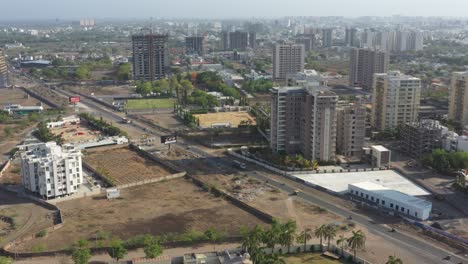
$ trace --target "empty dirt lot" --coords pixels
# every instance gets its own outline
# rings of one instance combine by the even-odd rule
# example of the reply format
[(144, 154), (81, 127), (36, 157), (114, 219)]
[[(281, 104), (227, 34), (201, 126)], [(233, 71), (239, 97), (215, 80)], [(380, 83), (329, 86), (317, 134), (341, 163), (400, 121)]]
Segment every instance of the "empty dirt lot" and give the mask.
[(197, 187), (187, 179), (178, 179), (169, 181), (140, 186), (121, 190), (121, 199), (108, 201), (103, 196), (91, 197), (59, 203), (58, 205), (62, 210), (65, 220), (64, 227), (55, 231), (44, 238), (39, 238), (22, 245), (21, 250), (29, 250), (38, 245), (47, 245), (48, 250), (65, 248), (77, 240), (83, 238), (93, 241), (97, 232), (103, 230), (123, 239), (142, 234), (149, 234), (178, 233), (193, 229), (203, 231), (209, 228), (214, 228), (229, 235), (239, 235), (240, 226), (252, 227), (263, 223), (257, 218), (222, 199), (213, 196)]
[(68, 124), (62, 127), (58, 127), (49, 129), (49, 131), (55, 135), (59, 135), (64, 139), (65, 143), (75, 143), (88, 141), (94, 139), (95, 139), (101, 135), (101, 132), (97, 131), (93, 131), (89, 129), (81, 124), (77, 124), (73, 125), (72, 124)]
[(10, 104), (20, 104), (23, 106), (33, 106), (38, 105), (39, 101), (32, 97), (28, 97), (27, 94), (20, 89), (16, 88), (17, 89), (0, 89), (0, 105), (3, 110), (3, 106)]
[(4, 244), (24, 235), (33, 234), (53, 225), (53, 221), (52, 217), (53, 211), (49, 210), (30, 201), (29, 200), (17, 197), (16, 194), (0, 190), (0, 216), (6, 216), (14, 219), (14, 227), (11, 225), (3, 223), (0, 227), (0, 245), (3, 246)]
[(120, 185), (152, 179), (173, 174), (162, 166), (154, 162), (143, 157), (136, 152), (126, 147), (120, 148), (107, 148), (88, 151), (88, 154), (84, 156), (84, 160), (95, 169), (98, 171), (103, 172), (113, 179), (114, 179), (117, 186)]
[(203, 128), (209, 128), (216, 124), (220, 124), (229, 123), (229, 127), (238, 127), (242, 121), (250, 122), (251, 125), (255, 125), (256, 123), (255, 119), (246, 112), (221, 112), (217, 113), (197, 114), (193, 116), (199, 119), (199, 126)]

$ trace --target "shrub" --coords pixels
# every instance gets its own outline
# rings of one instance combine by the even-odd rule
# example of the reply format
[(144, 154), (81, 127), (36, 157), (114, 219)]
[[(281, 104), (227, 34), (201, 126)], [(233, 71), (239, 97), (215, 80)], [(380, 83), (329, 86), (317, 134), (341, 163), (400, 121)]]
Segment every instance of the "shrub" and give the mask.
[(47, 234), (47, 230), (43, 229), (45, 230), (42, 230), (36, 233), (35, 236), (37, 238), (41, 238), (46, 236)]

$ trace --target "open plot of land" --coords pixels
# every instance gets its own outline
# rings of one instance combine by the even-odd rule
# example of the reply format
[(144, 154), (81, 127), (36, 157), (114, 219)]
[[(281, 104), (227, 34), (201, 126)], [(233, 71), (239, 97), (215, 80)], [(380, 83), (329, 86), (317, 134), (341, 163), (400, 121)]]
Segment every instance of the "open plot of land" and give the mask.
[(215, 197), (197, 187), (186, 179), (173, 180), (135, 187), (121, 190), (121, 198), (114, 200), (106, 200), (104, 196), (98, 196), (69, 201), (58, 204), (62, 211), (65, 221), (64, 227), (48, 234), (46, 238), (37, 238), (21, 246), (21, 250), (29, 250), (38, 245), (47, 245), (47, 249), (58, 249), (65, 248), (78, 239), (89, 239), (93, 242), (97, 232), (101, 230), (124, 239), (141, 234), (152, 234), (156, 235), (172, 233), (180, 233), (191, 229), (195, 230), (204, 231), (210, 228), (214, 228), (228, 235), (235, 236), (239, 235), (240, 226), (252, 227), (262, 223), (259, 219), (220, 198)]
[(16, 194), (0, 190), (0, 216), (9, 217), (13, 219), (14, 223), (13, 225), (8, 225), (2, 224), (4, 232), (0, 232), (0, 245), (1, 245), (28, 234), (33, 234), (53, 225), (53, 211), (49, 210), (30, 201), (29, 200), (17, 197)]
[(186, 127), (182, 122), (178, 120), (175, 114), (171, 113), (158, 113), (154, 114), (145, 114), (139, 115), (142, 117), (149, 120), (155, 124), (164, 128), (173, 130), (186, 128)]
[(23, 90), (17, 88), (13, 89), (0, 89), (0, 105), (3, 110), (3, 106), (10, 104), (20, 104), (23, 106), (34, 106), (38, 105), (39, 101), (36, 99), (27, 95)]
[(172, 173), (160, 165), (139, 155), (138, 153), (126, 147), (122, 148), (107, 148), (103, 150), (98, 150), (90, 151), (84, 158), (85, 161), (98, 171), (105, 172), (108, 176), (114, 180), (117, 186), (119, 185), (143, 181), (151, 179), (158, 178), (172, 174)]
[(411, 182), (395, 171), (391, 170), (378, 171), (352, 172), (341, 173), (299, 174), (292, 174), (296, 177), (312, 184), (320, 186), (337, 193), (343, 193), (347, 192), (348, 184), (363, 182), (372, 182), (407, 194), (413, 196), (424, 196), (430, 194), (422, 188)]
[(284, 259), (286, 263), (287, 264), (300, 264), (305, 263), (324, 264), (336, 264), (345, 263), (347, 262), (342, 262), (338, 260), (333, 260), (323, 256), (319, 253), (308, 253), (304, 254), (289, 255)]
[(19, 159), (14, 159), (16, 160), (11, 161), (9, 168), (6, 170), (0, 178), (0, 184), (13, 185), (19, 185), (22, 183), (21, 174), (21, 164)]
[(199, 126), (203, 128), (207, 128), (222, 124), (229, 124), (230, 127), (237, 127), (243, 122), (250, 122), (251, 125), (255, 125), (256, 123), (255, 119), (247, 112), (221, 112), (217, 113), (197, 114), (193, 115), (199, 120)]
[(135, 88), (130, 87), (127, 85), (112, 85), (108, 86), (69, 86), (63, 87), (69, 90), (73, 90), (82, 93), (90, 95), (93, 94), (97, 97), (103, 96), (105, 97), (110, 96), (127, 95), (134, 94), (135, 92)]
[(143, 109), (162, 108), (173, 108), (174, 106), (174, 99), (170, 98), (166, 98), (164, 99), (133, 99), (127, 100), (126, 107), (128, 109)]
[(51, 133), (56, 134), (54, 135), (59, 135), (64, 139), (65, 143), (73, 143), (84, 142), (98, 138), (100, 136), (101, 132), (91, 130), (85, 126), (84, 126), (80, 124), (71, 125), (73, 124), (68, 124), (62, 127), (53, 128), (49, 129)]

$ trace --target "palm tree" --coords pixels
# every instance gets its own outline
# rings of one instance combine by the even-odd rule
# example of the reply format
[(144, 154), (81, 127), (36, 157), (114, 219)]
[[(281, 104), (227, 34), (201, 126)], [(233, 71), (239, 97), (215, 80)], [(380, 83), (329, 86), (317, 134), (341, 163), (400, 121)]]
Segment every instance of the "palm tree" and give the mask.
[(345, 243), (346, 245), (347, 239), (342, 235), (341, 234), (336, 242), (337, 245), (340, 246), (341, 246), (341, 255), (343, 256), (344, 249)]
[(309, 228), (307, 228), (301, 232), (297, 238), (297, 242), (300, 243), (304, 243), (304, 251), (307, 251), (307, 240), (311, 239), (312, 237), (310, 233), (311, 233), (311, 229)]
[(288, 253), (290, 253), (290, 246), (294, 240), (294, 239), (296, 235), (297, 225), (295, 221), (294, 220), (290, 220), (282, 226), (282, 232), (280, 240), (282, 245), (287, 245), (288, 247)]
[(277, 219), (273, 219), (271, 226), (271, 228), (264, 233), (263, 242), (267, 247), (272, 249), (272, 251), (274, 251), (275, 245), (280, 242), (279, 241), (282, 230), (282, 225)]
[(356, 231), (352, 231), (352, 236), (347, 239), (348, 245), (353, 251), (354, 255), (354, 261), (356, 261), (356, 254), (357, 250), (362, 249), (365, 247), (366, 235), (360, 230)]
[(314, 233), (315, 237), (319, 238), (320, 239), (320, 243), (321, 251), (323, 251), (323, 245), (322, 241), (326, 234), (326, 225), (322, 225), (316, 228)]
[(332, 224), (330, 224), (326, 226), (326, 230), (325, 237), (328, 241), (328, 245), (327, 250), (330, 250), (330, 240), (331, 240), (335, 238), (337, 234), (336, 226)]
[(246, 230), (242, 231), (243, 237), (242, 249), (247, 251), (248, 252), (253, 256), (254, 253), (251, 252), (253, 252), (260, 248), (261, 246), (262, 239), (264, 235), (264, 231), (263, 228), (257, 225), (254, 229), (250, 230)]
[(271, 254), (267, 256), (266, 257), (262, 263), (267, 264), (286, 264), (285, 260), (282, 258), (280, 258), (279, 254)]
[(403, 261), (399, 258), (395, 256), (389, 256), (387, 261), (386, 264), (403, 264)]

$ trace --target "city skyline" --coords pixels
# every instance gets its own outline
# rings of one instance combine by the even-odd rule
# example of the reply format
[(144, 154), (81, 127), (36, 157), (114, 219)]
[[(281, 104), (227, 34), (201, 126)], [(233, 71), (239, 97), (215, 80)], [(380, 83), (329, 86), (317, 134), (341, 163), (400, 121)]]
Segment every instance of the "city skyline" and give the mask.
[[(446, 0), (443, 6), (439, 3), (420, 0), (409, 1), (399, 0), (388, 1), (382, 0), (377, 3), (371, 0), (343, 1), (332, 1), (326, 2), (320, 1), (292, 0), (286, 5), (279, 1), (266, 3), (258, 0), (251, 1), (241, 0), (234, 2), (226, 2), (221, 5), (216, 1), (212, 0), (190, 1), (181, 1), (177, 4), (168, 5), (160, 0), (135, 0), (130, 6), (127, 1), (119, 0), (112, 1), (108, 0), (96, 1), (86, 0), (75, 2), (70, 1), (50, 0), (39, 1), (25, 0), (26, 1), (4, 3), (2, 7), (4, 12), (1, 20), (44, 19), (74, 19), (83, 17), (106, 18), (120, 18), (124, 19), (152, 17), (159, 18), (243, 18), (250, 17), (265, 18), (291, 16), (344, 16), (348, 17), (371, 16), (390, 16), (394, 15), (467, 17), (465, 11), (468, 7), (468, 1), (460, 0)], [(378, 5), (377, 9), (371, 8)]]

